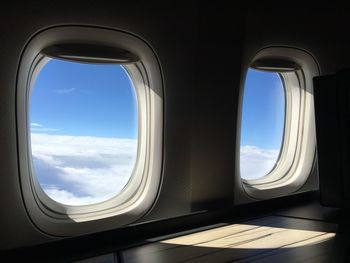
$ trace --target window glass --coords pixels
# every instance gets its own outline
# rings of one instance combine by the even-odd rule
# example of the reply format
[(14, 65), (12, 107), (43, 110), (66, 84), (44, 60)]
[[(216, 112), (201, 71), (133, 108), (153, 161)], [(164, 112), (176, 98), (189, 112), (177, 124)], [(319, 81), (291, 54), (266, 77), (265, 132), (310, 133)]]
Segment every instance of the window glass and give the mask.
[(120, 65), (87, 64), (51, 59), (40, 71), (32, 88), (29, 117), (30, 121), (31, 148), (33, 172), (45, 193), (52, 199), (60, 203), (68, 205), (85, 205), (101, 202), (116, 196), (126, 185), (131, 177), (136, 160), (137, 154), (138, 123), (137, 100), (134, 87), (126, 70)]
[(280, 154), (283, 140), (285, 115), (285, 90), (281, 79), (278, 73), (254, 70), (250, 68), (247, 73), (244, 90), (242, 116), (240, 151), (240, 160), (241, 178), (249, 180), (261, 178), (268, 174), (276, 165)]

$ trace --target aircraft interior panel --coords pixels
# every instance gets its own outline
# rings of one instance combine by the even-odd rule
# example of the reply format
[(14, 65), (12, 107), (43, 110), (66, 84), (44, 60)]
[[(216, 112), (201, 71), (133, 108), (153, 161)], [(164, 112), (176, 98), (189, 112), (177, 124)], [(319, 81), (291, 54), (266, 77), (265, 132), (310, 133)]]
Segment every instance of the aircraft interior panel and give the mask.
[(271, 6), (220, 2), (98, 1), (14, 1), (1, 7), (0, 78), (0, 261), (71, 262), (349, 262), (349, 222), (347, 214), (349, 206), (349, 129), (350, 39), (347, 35), (349, 10), (340, 6), (312, 7), (288, 3)]

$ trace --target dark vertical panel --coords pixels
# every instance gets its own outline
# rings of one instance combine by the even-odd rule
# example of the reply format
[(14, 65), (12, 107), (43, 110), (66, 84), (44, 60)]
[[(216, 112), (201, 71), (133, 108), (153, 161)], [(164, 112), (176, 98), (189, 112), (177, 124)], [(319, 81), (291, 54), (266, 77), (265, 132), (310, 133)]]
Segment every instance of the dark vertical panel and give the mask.
[(339, 113), (338, 96), (336, 86), (336, 79), (335, 75), (328, 75), (330, 76), (325, 76), (314, 78), (315, 115), (317, 140), (317, 152), (319, 171), (319, 178), (320, 196), (322, 204), (326, 205), (339, 206), (342, 204), (341, 191), (342, 186), (341, 171), (341, 160), (339, 154), (341, 151), (341, 146), (339, 120)]
[(192, 107), (193, 113), (191, 156), (191, 178), (192, 210), (215, 209), (232, 205), (234, 184), (235, 164), (236, 122), (241, 60), (242, 22), (243, 16), (241, 11), (234, 8), (230, 4), (216, 5), (202, 3), (201, 7), (200, 26), (198, 41), (198, 59), (196, 73), (195, 99)]
[(164, 149), (163, 172), (163, 180), (158, 199), (150, 214), (141, 220), (144, 221), (178, 216), (190, 213), (190, 158), (191, 136), (190, 131), (192, 119), (193, 92), (195, 85), (196, 49), (197, 27), (197, 7), (195, 2), (189, 2), (185, 5), (164, 3), (164, 8), (160, 9), (158, 14), (159, 18), (154, 21), (154, 27), (159, 29), (159, 34), (154, 38), (155, 43), (154, 47), (158, 54), (164, 75), (164, 111)]
[(350, 70), (344, 70), (332, 75), (318, 77), (314, 79), (315, 116), (316, 121), (317, 147), (319, 171), (320, 192), (321, 201), (323, 205), (340, 207), (347, 206), (350, 199), (349, 189), (350, 185), (349, 166), (350, 156), (349, 152), (350, 146), (349, 134), (350, 134)]

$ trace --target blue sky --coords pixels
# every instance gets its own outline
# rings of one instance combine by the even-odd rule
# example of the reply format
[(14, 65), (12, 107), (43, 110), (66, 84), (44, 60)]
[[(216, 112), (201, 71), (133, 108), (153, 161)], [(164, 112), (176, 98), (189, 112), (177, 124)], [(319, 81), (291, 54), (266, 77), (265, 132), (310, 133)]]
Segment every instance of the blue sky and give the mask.
[(249, 69), (247, 73), (244, 91), (241, 135), (241, 146), (246, 146), (246, 145), (258, 147), (264, 149), (278, 149), (280, 148), (283, 136), (285, 109), (285, 97), (282, 81), (277, 73), (265, 72), (252, 69)]
[[(137, 158), (137, 105), (132, 84), (125, 70), (120, 65), (101, 65), (83, 64), (52, 59), (41, 71), (32, 90), (30, 110), (31, 136), (34, 170), (40, 184), (47, 195), (58, 202), (70, 205), (84, 205), (104, 201), (118, 194), (127, 183), (132, 173)], [(240, 159), (241, 177), (247, 179), (254, 179), (266, 175), (273, 167), (277, 160), (283, 134), (284, 116), (284, 93), (281, 81), (278, 74), (249, 70), (246, 79), (243, 104)]]
[(41, 71), (38, 76), (31, 95), (30, 118), (32, 132), (41, 132), (60, 135), (110, 137), (119, 138), (137, 138), (137, 111), (134, 90), (127, 74), (121, 65), (102, 65), (84, 64), (54, 59), (49, 61)]

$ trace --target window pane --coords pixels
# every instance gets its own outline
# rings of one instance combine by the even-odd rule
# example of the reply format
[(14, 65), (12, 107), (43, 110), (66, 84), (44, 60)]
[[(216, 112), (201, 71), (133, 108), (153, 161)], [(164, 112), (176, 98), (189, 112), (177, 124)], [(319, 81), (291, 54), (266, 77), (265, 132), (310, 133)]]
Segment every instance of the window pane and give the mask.
[(135, 90), (126, 70), (121, 65), (104, 65), (86, 64), (52, 59), (43, 68), (38, 75), (30, 99), (30, 124), (33, 171), (45, 193), (55, 201), (69, 205), (83, 205), (95, 203), (107, 200), (118, 194), (126, 185), (130, 178), (135, 164), (137, 153), (138, 124), (137, 101)]
[(268, 174), (275, 166), (280, 154), (283, 139), (285, 112), (285, 93), (283, 84), (278, 73), (261, 71), (249, 69), (247, 73), (244, 90), (241, 133), (240, 152), (240, 160), (241, 178), (246, 179), (258, 179)]

